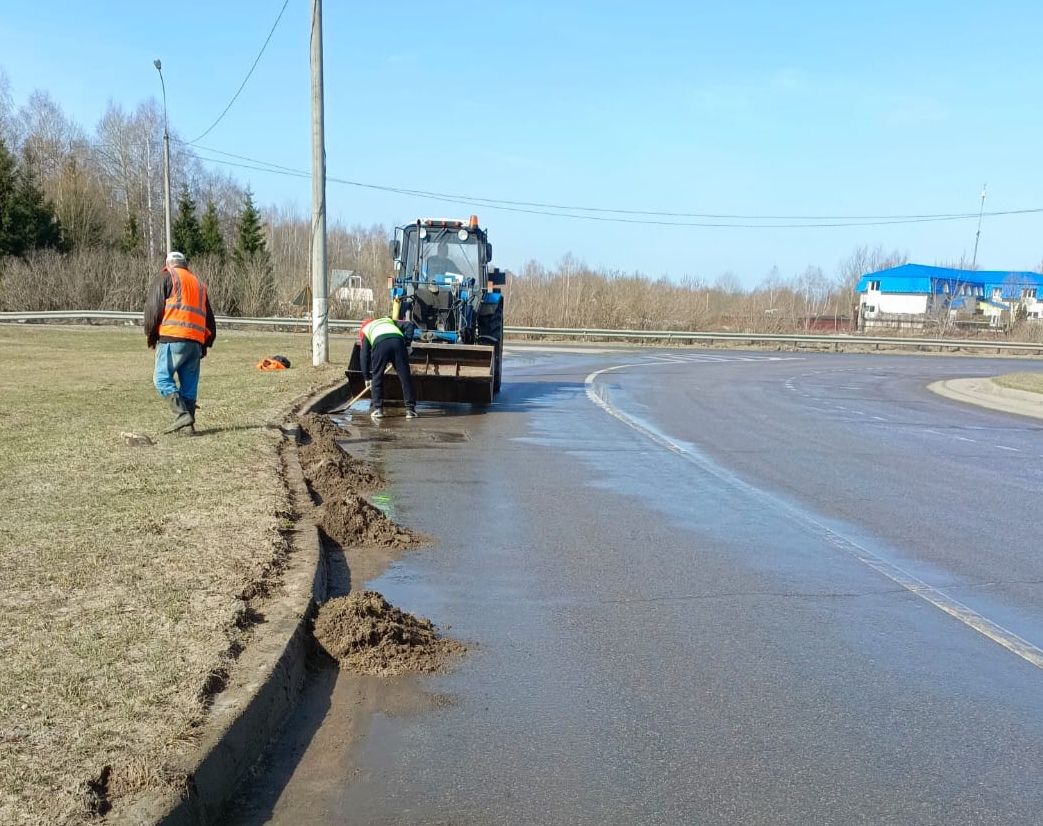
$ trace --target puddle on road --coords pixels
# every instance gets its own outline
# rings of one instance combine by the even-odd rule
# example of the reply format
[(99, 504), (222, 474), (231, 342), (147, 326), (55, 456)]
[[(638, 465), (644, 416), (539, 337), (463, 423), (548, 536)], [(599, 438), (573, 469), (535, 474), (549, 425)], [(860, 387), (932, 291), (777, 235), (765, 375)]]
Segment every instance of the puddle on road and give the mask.
[(386, 424), (374, 424), (368, 416), (358, 415), (354, 417), (348, 416), (330, 417), (344, 432), (343, 438), (337, 440), (343, 445), (355, 445), (371, 443), (393, 443), (403, 448), (462, 443), (469, 441), (470, 437), (464, 431), (436, 430), (426, 428), (413, 422), (406, 425), (404, 418), (400, 427), (398, 422)]

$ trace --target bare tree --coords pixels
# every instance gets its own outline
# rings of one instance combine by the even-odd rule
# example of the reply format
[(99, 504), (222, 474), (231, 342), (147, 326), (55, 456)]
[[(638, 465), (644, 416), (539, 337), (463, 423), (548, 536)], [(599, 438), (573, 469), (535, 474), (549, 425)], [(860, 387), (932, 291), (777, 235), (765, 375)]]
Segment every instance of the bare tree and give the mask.
[(13, 149), (16, 142), (13, 128), (14, 110), (13, 99), (10, 90), (10, 81), (6, 74), (0, 66), (0, 139), (4, 140), (9, 149)]
[(908, 254), (895, 249), (890, 251), (885, 250), (881, 244), (871, 248), (867, 245), (862, 245), (853, 250), (849, 256), (839, 263), (837, 270), (838, 284), (838, 289), (849, 294), (853, 293), (860, 278), (867, 273), (876, 272), (902, 265), (908, 262)]
[(565, 252), (558, 264), (558, 273), (562, 288), (561, 295), (561, 325), (566, 328), (569, 323), (571, 300), (572, 279), (578, 272), (581, 266), (571, 252)]
[(68, 158), (76, 153), (77, 148), (83, 145), (85, 136), (80, 128), (66, 117), (59, 106), (46, 92), (38, 90), (32, 93), (26, 103), (19, 109), (16, 128), (21, 139), (21, 150), (32, 157), (38, 177), (46, 191), (51, 183), (57, 179)]

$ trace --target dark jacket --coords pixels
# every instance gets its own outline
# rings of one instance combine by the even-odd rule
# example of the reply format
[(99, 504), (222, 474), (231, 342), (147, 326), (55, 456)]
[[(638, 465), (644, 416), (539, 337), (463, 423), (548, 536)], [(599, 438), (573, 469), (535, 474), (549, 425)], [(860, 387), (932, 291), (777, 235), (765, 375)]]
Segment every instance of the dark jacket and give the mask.
[[(189, 340), (167, 336), (159, 337), (158, 332), (164, 315), (167, 298), (171, 295), (172, 281), (169, 271), (164, 267), (160, 274), (152, 283), (146, 295), (144, 310), (144, 326), (148, 347), (153, 349), (157, 342), (168, 342)], [(207, 338), (204, 345), (204, 350), (212, 345), (216, 337), (216, 322), (209, 299), (207, 294), (206, 305), (206, 318)]]

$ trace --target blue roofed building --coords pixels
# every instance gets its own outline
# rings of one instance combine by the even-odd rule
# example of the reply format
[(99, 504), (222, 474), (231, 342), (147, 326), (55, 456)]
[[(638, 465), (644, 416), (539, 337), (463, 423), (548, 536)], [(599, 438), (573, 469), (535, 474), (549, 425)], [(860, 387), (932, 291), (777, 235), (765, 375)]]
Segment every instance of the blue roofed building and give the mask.
[(948, 319), (955, 315), (977, 317), (995, 326), (1022, 318), (1040, 319), (1043, 315), (1043, 274), (1023, 271), (977, 271), (913, 264), (903, 265), (863, 275), (855, 288), (859, 295), (858, 312), (858, 326), (862, 329), (877, 327), (907, 328), (923, 328), (929, 319)]

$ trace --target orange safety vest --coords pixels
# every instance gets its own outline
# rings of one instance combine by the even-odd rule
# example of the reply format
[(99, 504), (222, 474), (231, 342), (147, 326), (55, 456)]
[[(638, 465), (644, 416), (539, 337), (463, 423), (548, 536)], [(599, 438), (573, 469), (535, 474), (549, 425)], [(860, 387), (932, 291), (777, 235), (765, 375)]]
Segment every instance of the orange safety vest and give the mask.
[(205, 345), (208, 337), (206, 322), (207, 291), (205, 284), (187, 268), (169, 267), (167, 271), (171, 279), (171, 291), (166, 300), (163, 316), (158, 333), (160, 337), (165, 337), (190, 340)]

